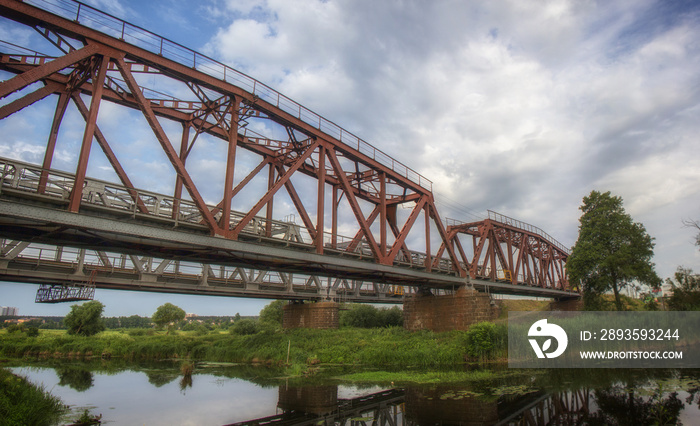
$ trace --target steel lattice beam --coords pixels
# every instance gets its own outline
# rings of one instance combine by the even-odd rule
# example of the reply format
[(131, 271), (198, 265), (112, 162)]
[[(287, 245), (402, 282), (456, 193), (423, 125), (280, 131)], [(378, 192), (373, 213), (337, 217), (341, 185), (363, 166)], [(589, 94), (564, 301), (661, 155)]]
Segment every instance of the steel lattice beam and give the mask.
[[(82, 188), (90, 155), (90, 142), (95, 134), (123, 183), (128, 186), (129, 179), (96, 124), (100, 103), (107, 101), (141, 111), (177, 175), (176, 190), (186, 189), (212, 234), (234, 239), (263, 206), (268, 205), (268, 220), (276, 193), (284, 186), (305, 226), (314, 239), (316, 253), (324, 251), (324, 215), (336, 217), (335, 204), (328, 213), (324, 195), (327, 184), (340, 189), (356, 219), (360, 237), (369, 247), (376, 263), (391, 264), (398, 257), (391, 240), (402, 248), (413, 228), (397, 222), (396, 215), (387, 216), (387, 207), (399, 204), (428, 204), (424, 211), (427, 226), (435, 226), (444, 243), (445, 234), (430, 191), (420, 183), (428, 181), (419, 176), (418, 183), (398, 173), (393, 159), (390, 168), (362, 152), (363, 144), (355, 148), (342, 142), (342, 128), (338, 139), (320, 129), (325, 125), (321, 117), (315, 127), (302, 118), (302, 106), (295, 117), (278, 101), (274, 104), (245, 89), (197, 70), (147, 50), (125, 42), (127, 23), (123, 23), (121, 40), (73, 21), (18, 1), (2, 0), (0, 10), (6, 17), (34, 27), (64, 54), (55, 57), (43, 56), (33, 51), (31, 55), (1, 55), (0, 67), (18, 75), (0, 84), (0, 98), (37, 82), (45, 83), (45, 88), (24, 96), (7, 114), (46, 97), (47, 87), (57, 94), (69, 94), (77, 104), (77, 92), (90, 96), (82, 149), (77, 168), (75, 188)], [(208, 209), (184, 162), (198, 135), (204, 133), (215, 136), (229, 144), (222, 201), (215, 211)], [(237, 147), (244, 148), (257, 154), (275, 170), (277, 177), (253, 208), (238, 223), (229, 223), (231, 205), (236, 191), (233, 187)], [(195, 98), (182, 100), (164, 96), (138, 83), (135, 73), (149, 73), (186, 85)], [(290, 140), (274, 143), (268, 138), (240, 131), (251, 117), (269, 120), (284, 128)], [(182, 140), (188, 151), (177, 152), (163, 130), (158, 117), (182, 123), (185, 133), (191, 128), (195, 128), (195, 137), (190, 144), (184, 134)], [(316, 206), (304, 205), (291, 180), (298, 172), (318, 180)], [(378, 237), (365, 216), (359, 200), (379, 210)], [(70, 197), (69, 211), (80, 211), (80, 195), (77, 189)], [(457, 274), (465, 275), (451, 250), (447, 254)], [(57, 105), (54, 128), (60, 126), (65, 104)], [(44, 168), (49, 169), (53, 145), (48, 143)], [(100, 16), (100, 12), (85, 6), (88, 12)], [(338, 241), (335, 234), (329, 240)], [(394, 232), (387, 236), (388, 227)]]
[[(12, 45), (15, 53), (0, 53), (0, 69), (16, 75), (0, 84), (0, 99), (12, 95), (18, 98), (0, 107), (0, 119), (9, 119), (30, 105), (56, 97), (55, 114), (45, 118), (51, 126), (41, 167), (4, 160), (2, 199), (49, 203), (56, 212), (41, 211), (47, 217), (61, 217), (65, 224), (38, 217), (32, 225), (16, 217), (0, 218), (1, 237), (17, 237), (15, 224), (38, 241), (80, 247), (114, 244), (113, 249), (129, 251), (127, 243), (137, 237), (130, 232), (109, 231), (105, 223), (92, 230), (84, 224), (108, 215), (117, 229), (126, 221), (157, 223), (167, 231), (184, 229), (233, 242), (254, 240), (274, 242), (280, 239), (318, 257), (304, 265), (283, 254), (269, 259), (232, 252), (227, 253), (242, 264), (299, 271), (310, 267), (310, 272), (353, 279), (372, 270), (381, 282), (404, 283), (416, 278), (414, 285), (448, 286), (469, 276), (498, 281), (498, 276), (479, 274), (478, 256), (469, 261), (456, 235), (463, 231), (444, 227), (434, 201), (430, 181), (350, 133), (259, 82), (198, 53), (86, 5), (69, 0), (0, 0), (0, 14), (35, 29), (58, 50), (51, 56)], [(121, 140), (97, 125), (101, 105), (107, 102), (124, 109), (147, 125), (156, 143), (150, 148), (165, 155), (175, 175), (172, 197), (133, 187), (136, 172), (119, 160)], [(565, 271), (557, 250), (545, 254), (539, 240), (531, 240), (511, 230), (514, 235), (482, 223), (477, 251), (489, 253), (488, 268), (526, 273), (529, 286), (552, 289), (564, 289)], [(225, 146), (225, 168), (219, 179), (223, 189), (215, 206), (206, 203), (187, 160), (199, 140), (213, 137)], [(85, 121), (80, 153), (74, 174), (59, 174), (52, 167), (53, 156), (67, 107), (76, 107)], [(97, 142), (122, 185), (98, 181), (87, 176), (93, 138)], [(200, 249), (161, 247), (162, 239), (141, 237), (134, 251), (155, 249), (176, 257), (179, 249), (197, 261)], [(286, 197), (304, 225), (286, 224), (275, 216), (275, 200)], [(164, 120), (180, 124), (179, 151), (163, 127)], [(243, 203), (241, 192), (256, 192), (252, 206), (237, 212), (232, 206)], [(338, 265), (333, 257), (359, 258), (372, 267)], [(240, 170), (252, 169), (241, 161), (241, 150), (254, 157), (257, 165), (241, 179)], [(152, 89), (143, 82), (156, 78), (176, 96)], [(345, 227), (353, 227), (354, 238), (344, 239), (338, 233), (342, 215)], [(87, 215), (85, 223), (69, 220), (64, 211)], [(254, 184), (265, 178), (263, 169), (268, 169), (266, 190), (261, 190)], [(441, 243), (436, 253), (430, 248), (433, 237)], [(213, 242), (208, 254), (219, 251)], [(398, 272), (397, 267), (421, 272)], [(407, 247), (421, 241), (424, 247)], [(505, 253), (501, 247), (504, 241), (509, 245)], [(523, 284), (514, 278), (510, 284)], [(411, 213), (400, 212), (398, 205)]]
[[(565, 290), (570, 289), (565, 264), (570, 252), (538, 228), (523, 223), (494, 212), (489, 212), (489, 218), (482, 221), (469, 223), (456, 223), (447, 227), (449, 244), (455, 247), (472, 278), (483, 278), (495, 281), (509, 282), (514, 285), (524, 285)], [(473, 237), (464, 242), (459, 235), (467, 235)], [(441, 247), (439, 255), (445, 247)]]

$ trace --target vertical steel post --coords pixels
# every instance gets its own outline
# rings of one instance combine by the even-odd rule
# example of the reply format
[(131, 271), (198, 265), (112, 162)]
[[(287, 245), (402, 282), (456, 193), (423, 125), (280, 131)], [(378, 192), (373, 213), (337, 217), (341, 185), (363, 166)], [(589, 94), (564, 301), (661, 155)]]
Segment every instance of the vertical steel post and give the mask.
[(52, 161), (60, 125), (64, 116), (70, 96), (67, 92), (62, 92), (59, 96), (51, 128), (43, 162), (42, 169), (38, 186), (38, 193), (43, 194), (45, 191), (48, 178), (49, 169), (51, 168)]
[(80, 206), (90, 152), (91, 147), (96, 127), (96, 123), (104, 87), (104, 82), (109, 65), (110, 58), (107, 56), (98, 57), (97, 74), (93, 79), (93, 89), (91, 103), (81, 148), (80, 156), (78, 162), (74, 184), (69, 202), (69, 211), (74, 212), (78, 212)]
[[(274, 195), (269, 198), (266, 208), (266, 214), (265, 235), (270, 238), (271, 232), (273, 211), (273, 207)], [(275, 178), (276, 172), (275, 174), (276, 169), (275, 165), (271, 163), (269, 167), (268, 184), (268, 194), (274, 185), (276, 177)]]
[(426, 245), (425, 253), (425, 267), (428, 272), (430, 272), (432, 268), (431, 250), (430, 239), (431, 238), (430, 233), (430, 221), (429, 206), (427, 202), (424, 206), (425, 224), (425, 247)]
[(387, 196), (386, 191), (386, 173), (382, 171), (378, 174), (380, 181), (380, 195), (379, 193), (380, 200), (380, 249), (382, 256), (386, 256), (387, 252), (387, 209), (386, 200)]
[(339, 185), (334, 184), (332, 188), (332, 225), (331, 244), (334, 249), (337, 249), (338, 219), (338, 208), (339, 202), (338, 195)]
[(231, 117), (230, 122), (230, 126), (228, 136), (228, 145), (226, 171), (224, 182), (224, 192), (222, 210), (222, 214), (219, 225), (223, 235), (227, 236), (229, 235), (231, 208), (233, 193), (233, 186), (238, 132), (239, 112), (238, 99), (233, 95), (230, 102), (229, 111)]
[(326, 149), (324, 145), (319, 145), (319, 160), (317, 177), (318, 181), (317, 207), (316, 234), (316, 239), (315, 243), (316, 249), (316, 253), (323, 254), (324, 234), (325, 197), (326, 162), (325, 153), (326, 153)]
[[(175, 185), (172, 218), (176, 219), (178, 218), (183, 186), (183, 180), (180, 174), (176, 172), (176, 181)], [(180, 147), (179, 157), (183, 165), (185, 165), (187, 159), (189, 138), (190, 122), (182, 122), (183, 130)]]

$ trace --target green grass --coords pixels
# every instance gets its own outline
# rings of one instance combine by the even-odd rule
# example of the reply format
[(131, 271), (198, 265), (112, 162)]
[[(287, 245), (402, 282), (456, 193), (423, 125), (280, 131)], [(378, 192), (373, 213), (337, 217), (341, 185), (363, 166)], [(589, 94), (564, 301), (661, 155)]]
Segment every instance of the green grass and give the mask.
[(0, 369), (0, 426), (11, 425), (48, 425), (55, 424), (63, 413), (67, 412), (67, 407), (56, 397), (47, 392), (41, 387), (34, 385), (23, 378), (15, 375), (4, 369)]
[(337, 330), (298, 329), (282, 331), (264, 330), (253, 335), (219, 334), (197, 335), (190, 333), (163, 334), (131, 334), (119, 331), (106, 331), (91, 337), (73, 336), (62, 333), (42, 333), (37, 337), (29, 337), (21, 333), (10, 334), (0, 333), (0, 355), (17, 358), (26, 357), (52, 358), (71, 357), (89, 357), (120, 358), (130, 360), (151, 360), (181, 358), (203, 361), (250, 363), (286, 364), (289, 346), (289, 364), (325, 364), (418, 367), (439, 367), (459, 365), (469, 361), (485, 361), (506, 358), (507, 334), (506, 326), (482, 323), (469, 330), (440, 333), (426, 331), (410, 332), (400, 328), (365, 329), (355, 328), (344, 328)]

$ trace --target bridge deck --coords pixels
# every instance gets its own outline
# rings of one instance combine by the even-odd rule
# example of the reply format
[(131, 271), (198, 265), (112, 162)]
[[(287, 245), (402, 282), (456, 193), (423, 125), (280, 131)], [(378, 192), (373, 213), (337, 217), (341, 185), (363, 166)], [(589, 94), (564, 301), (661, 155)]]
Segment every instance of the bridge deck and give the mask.
[[(257, 227), (252, 227), (236, 241), (208, 235), (206, 228), (182, 213), (173, 219), (169, 210), (164, 214), (159, 205), (181, 205), (185, 212), (188, 205), (161, 194), (147, 193), (159, 202), (152, 203), (153, 215), (137, 212), (131, 197), (120, 199), (112, 195), (127, 190), (119, 185), (100, 181), (88, 181), (85, 187), (81, 212), (77, 214), (63, 210), (66, 195), (72, 182), (70, 174), (52, 171), (49, 188), (56, 188), (43, 194), (36, 194), (36, 183), (40, 170), (35, 166), (0, 158), (3, 169), (0, 198), (0, 236), (15, 240), (86, 249), (101, 253), (93, 255), (95, 264), (88, 266), (97, 271), (97, 287), (221, 295), (233, 295), (242, 297), (311, 298), (341, 297), (345, 292), (348, 300), (372, 300), (399, 303), (401, 298), (393, 286), (414, 287), (420, 285), (434, 288), (451, 289), (464, 284), (466, 279), (450, 273), (449, 259), (442, 259), (440, 263), (444, 267), (426, 271), (424, 262), (409, 263), (397, 260), (394, 265), (376, 265), (360, 245), (354, 254), (329, 249), (322, 255), (314, 253), (300, 226), (292, 223), (275, 222), (278, 231), (273, 238), (261, 236)], [(0, 279), (12, 281), (51, 282), (80, 281), (87, 270), (66, 273), (66, 269), (73, 270), (78, 259), (48, 262), (27, 251), (24, 255), (12, 257), (4, 271), (0, 267)], [(168, 276), (166, 270), (145, 271), (151, 278), (145, 279), (143, 268), (133, 262), (116, 272), (111, 262), (105, 261), (105, 250), (115, 257), (117, 253), (147, 257), (150, 264), (162, 264), (163, 259), (172, 259), (204, 266), (189, 275), (180, 273)], [(572, 292), (477, 278), (468, 281), (477, 288), (495, 293), (564, 298), (578, 296)], [(241, 279), (228, 281), (236, 268), (248, 268), (248, 272), (236, 275), (260, 276), (262, 269), (276, 272), (265, 277), (273, 282), (247, 284)], [(297, 281), (311, 282), (324, 281), (328, 285), (298, 286), (295, 291), (289, 274), (296, 274)], [(326, 277), (349, 280), (355, 283), (346, 289)], [(212, 271), (227, 266), (229, 271), (217, 278)], [(361, 290), (363, 285), (370, 288), (363, 297)], [(201, 284), (204, 275), (208, 276), (206, 287)], [(9, 245), (3, 254), (7, 256), (11, 249)], [(264, 217), (258, 221), (264, 225)]]

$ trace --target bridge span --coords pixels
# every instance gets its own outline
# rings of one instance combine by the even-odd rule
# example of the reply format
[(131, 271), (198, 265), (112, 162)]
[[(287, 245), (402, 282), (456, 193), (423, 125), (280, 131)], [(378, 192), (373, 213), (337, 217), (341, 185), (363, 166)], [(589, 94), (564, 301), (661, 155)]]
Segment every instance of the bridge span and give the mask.
[[(307, 231), (293, 222), (273, 221), (271, 234), (265, 234), (265, 218), (256, 218), (236, 242), (208, 235), (197, 214), (191, 214), (191, 205), (161, 194), (137, 191), (139, 199), (148, 202), (149, 213), (140, 213), (124, 187), (107, 182), (88, 179), (84, 192), (81, 215), (72, 214), (62, 209), (72, 186), (72, 174), (51, 171), (48, 175), (44, 194), (37, 194), (42, 169), (17, 161), (0, 159), (2, 170), (0, 191), (0, 230), (5, 238), (0, 247), (0, 278), (10, 281), (61, 284), (86, 282), (89, 275), (100, 288), (154, 291), (211, 295), (289, 299), (340, 300), (352, 302), (401, 303), (404, 295), (412, 294), (418, 285), (450, 291), (467, 283), (479, 290), (497, 293), (563, 298), (572, 296), (572, 292), (528, 285), (522, 282), (524, 274), (519, 275), (518, 284), (512, 284), (502, 269), (495, 277), (487, 263), (479, 265), (477, 278), (455, 276), (449, 261), (443, 259), (428, 273), (420, 260), (425, 254), (412, 252), (408, 261), (398, 260), (391, 266), (373, 264), (370, 250), (362, 243), (352, 253), (328, 248), (322, 256), (313, 253)], [(172, 220), (172, 205), (178, 205), (183, 211)], [(234, 212), (233, 217), (240, 217), (241, 213)]]
[[(99, 10), (72, 0), (0, 0), (0, 15), (34, 30), (54, 52), (45, 54), (7, 40), (0, 42), (0, 69), (15, 76), (0, 82), (0, 121), (25, 116), (30, 105), (51, 103), (54, 115), (30, 117), (47, 129), (41, 165), (9, 158), (0, 158), (0, 280), (40, 283), (80, 283), (91, 278), (97, 287), (229, 296), (400, 303), (402, 297), (420, 288), (450, 293), (464, 284), (493, 293), (539, 296), (563, 299), (579, 297), (568, 283), (565, 266), (568, 250), (540, 229), (490, 211), (488, 220), (469, 223), (442, 219), (435, 204), (431, 181), (358, 137), (253, 78), (187, 48)], [(124, 127), (141, 126), (150, 132), (150, 139), (138, 145), (171, 166), (171, 196), (154, 189), (162, 187), (134, 158), (124, 132), (107, 131), (98, 119), (103, 103), (124, 111), (129, 120)], [(84, 119), (81, 141), (73, 145), (61, 138), (60, 126), (69, 120), (67, 110)], [(88, 176), (88, 163), (96, 158), (110, 166), (113, 181)], [(56, 145), (72, 146), (77, 154), (68, 167), (55, 165)], [(197, 163), (206, 160), (215, 163), (216, 181), (198, 175)], [(178, 145), (164, 123), (181, 126)]]

